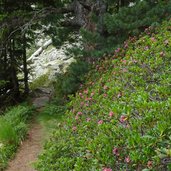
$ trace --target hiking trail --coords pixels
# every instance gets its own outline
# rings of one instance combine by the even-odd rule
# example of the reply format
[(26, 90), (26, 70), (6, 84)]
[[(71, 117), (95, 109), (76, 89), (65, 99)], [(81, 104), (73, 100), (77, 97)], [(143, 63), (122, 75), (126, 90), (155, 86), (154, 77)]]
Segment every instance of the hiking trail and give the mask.
[[(22, 142), (14, 158), (9, 163), (9, 165), (6, 171), (35, 171), (34, 167), (33, 169), (33, 164), (37, 159), (38, 156), (43, 148), (44, 137), (43, 132), (43, 128), (41, 124), (34, 118), (30, 124), (29, 127), (28, 136), (26, 140)], [(36, 114), (39, 115), (43, 110), (45, 105), (49, 102), (52, 95), (52, 90), (49, 88), (40, 88), (36, 90), (35, 90), (31, 103), (35, 106), (37, 110)]]

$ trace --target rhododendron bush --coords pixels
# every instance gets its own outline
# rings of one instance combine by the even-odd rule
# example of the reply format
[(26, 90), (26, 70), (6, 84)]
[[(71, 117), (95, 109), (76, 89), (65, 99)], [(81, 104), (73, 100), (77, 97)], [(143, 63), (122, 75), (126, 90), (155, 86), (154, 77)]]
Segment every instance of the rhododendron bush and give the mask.
[(87, 80), (86, 84), (81, 86), (75, 96), (70, 96), (71, 101), (68, 105), (68, 110), (65, 115), (65, 120), (59, 125), (57, 130), (45, 145), (45, 150), (40, 156), (36, 166), (38, 170), (63, 171), (71, 170), (78, 171), (101, 171), (146, 170), (167, 170), (171, 169), (171, 81), (171, 21), (166, 21), (160, 28), (156, 29), (148, 28), (140, 39), (132, 37), (124, 43), (123, 47), (116, 50), (111, 58), (94, 65), (94, 69), (87, 75)]

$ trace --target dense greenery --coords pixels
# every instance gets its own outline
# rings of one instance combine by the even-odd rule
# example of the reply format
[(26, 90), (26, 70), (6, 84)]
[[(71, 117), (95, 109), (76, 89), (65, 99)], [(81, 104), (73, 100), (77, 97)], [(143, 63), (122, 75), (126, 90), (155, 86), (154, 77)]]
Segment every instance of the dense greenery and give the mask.
[[(81, 49), (80, 47), (76, 48), (72, 47), (68, 52), (75, 55), (73, 56), (79, 61), (75, 64), (71, 65), (69, 70), (66, 74), (61, 76), (57, 78), (56, 83), (55, 89), (57, 89), (57, 92), (65, 95), (73, 93), (78, 89), (78, 85), (83, 82), (82, 76), (87, 73), (88, 70), (86, 68), (96, 61), (102, 59), (106, 54), (106, 57), (112, 53), (114, 49), (122, 45), (125, 40), (132, 36), (138, 36), (142, 31), (150, 26), (154, 27), (160, 25), (161, 21), (165, 19), (170, 17), (171, 1), (134, 1), (121, 1), (106, 1), (106, 11), (101, 15), (95, 10), (89, 11), (89, 15), (87, 15), (89, 24), (85, 27), (80, 27), (80, 34), (82, 38), (79, 40), (83, 47)], [(62, 42), (62, 39), (58, 38), (59, 35), (53, 30), (58, 30), (58, 27), (53, 27), (51, 34), (54, 37), (52, 38)], [(56, 43), (54, 39), (54, 44), (56, 45), (60, 43)], [(90, 2), (86, 4), (90, 6)], [(101, 16), (103, 19), (100, 20)], [(54, 24), (52, 21), (52, 25)]]
[[(85, 170), (101, 170), (105, 171), (120, 170), (164, 170), (171, 169), (170, 128), (171, 120), (170, 111), (171, 101), (170, 97), (171, 93), (170, 61), (171, 49), (171, 22), (169, 21), (171, 8), (171, 0), (149, 0), (80, 0), (35, 0), (27, 0), (9, 1), (0, 0), (0, 106), (12, 101), (15, 103), (27, 96), (29, 92), (29, 72), (27, 58), (27, 50), (33, 44), (35, 37), (34, 30), (40, 30), (52, 37), (53, 43), (57, 48), (66, 42), (71, 43), (79, 40), (80, 46), (71, 49), (67, 52), (78, 60), (69, 66), (67, 72), (53, 81), (56, 92), (56, 100), (45, 109), (43, 116), (65, 113), (63, 122), (57, 125), (57, 129), (50, 140), (45, 144), (45, 151), (40, 157), (36, 166), (38, 170), (46, 171)], [(6, 167), (7, 162), (27, 133), (27, 121), (30, 117), (32, 112), (29, 107), (19, 106), (12, 109), (0, 117), (0, 170)], [(48, 74), (37, 79), (31, 87), (36, 88), (48, 79)], [(88, 72), (92, 63), (94, 68), (88, 75), (85, 85), (84, 74)], [(155, 26), (159, 26), (164, 19), (168, 21), (163, 24), (160, 29), (154, 29)], [(71, 102), (65, 107), (69, 94), (75, 94), (70, 96)], [(133, 36), (139, 36), (144, 29), (146, 34), (141, 35), (139, 39)]]
[(69, 110), (66, 112), (64, 122), (58, 125), (58, 129), (46, 144), (44, 152), (39, 158), (36, 168), (42, 171), (58, 171), (73, 170), (78, 171), (83, 170), (87, 171), (92, 170), (114, 171), (119, 170), (171, 170), (170, 156), (171, 156), (170, 138), (171, 132), (171, 116), (170, 112), (171, 108), (171, 89), (170, 87), (171, 81), (171, 21), (166, 21), (159, 29), (148, 28), (140, 39), (133, 37), (124, 43), (124, 47), (116, 49), (111, 59), (107, 59), (95, 64), (93, 70), (88, 74), (86, 84), (80, 86), (80, 90), (76, 93), (76, 97), (70, 96), (71, 101), (68, 105)]
[(62, 98), (63, 96), (67, 97), (67, 95), (72, 94), (73, 94), (78, 90), (80, 83), (83, 83), (84, 81), (84, 76), (89, 70), (90, 65), (86, 62), (80, 61), (76, 61), (78, 62), (74, 62), (67, 68), (67, 72), (63, 74), (60, 74), (54, 82), (54, 87), (56, 91), (55, 94), (55, 96), (60, 97)]
[(84, 57), (80, 60), (86, 60), (90, 61), (102, 56), (105, 53), (109, 53), (131, 35), (137, 35), (148, 26), (153, 25), (157, 25), (165, 18), (169, 18), (171, 7), (171, 1), (166, 1), (156, 0), (152, 1), (146, 0), (140, 1), (142, 0), (96, 0), (98, 1), (90, 0), (65, 0), (67, 1), (57, 0), (50, 1), (42, 0), (30, 1), (19, 0), (16, 2), (12, 0), (6, 1), (0, 0), (0, 47), (0, 95), (1, 103), (11, 101), (15, 102), (21, 98), (23, 94), (27, 95), (29, 91), (28, 78), (27, 55), (26, 51), (34, 42), (35, 35), (34, 30), (43, 30), (44, 33), (51, 36), (55, 46), (60, 47), (65, 41), (74, 42), (78, 40), (76, 35), (81, 35), (81, 40), (82, 48), (71, 49), (75, 56), (80, 57)]
[(13, 156), (16, 151), (18, 146), (19, 146), (26, 136), (28, 127), (27, 123), (33, 114), (33, 112), (32, 108), (25, 105), (19, 105), (21, 106), (17, 106), (10, 109), (8, 109), (8, 111), (4, 113), (4, 115), (0, 117), (0, 170), (2, 170), (7, 166), (8, 162)]

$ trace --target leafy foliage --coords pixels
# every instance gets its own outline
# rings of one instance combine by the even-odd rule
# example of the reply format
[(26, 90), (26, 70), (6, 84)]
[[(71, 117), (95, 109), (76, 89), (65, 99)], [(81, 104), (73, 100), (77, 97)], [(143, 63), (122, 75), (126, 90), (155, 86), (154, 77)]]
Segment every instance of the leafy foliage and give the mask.
[(0, 118), (0, 139), (2, 143), (6, 142), (8, 143), (12, 143), (16, 144), (17, 139), (17, 135), (13, 128), (11, 124), (2, 118)]
[[(10, 0), (8, 1), (0, 1), (0, 20), (1, 24), (0, 39), (0, 78), (6, 82), (6, 84), (0, 84), (1, 102), (12, 101), (12, 99), (20, 100), (23, 95), (27, 95), (29, 91), (28, 78), (28, 73), (26, 51), (34, 42), (35, 34), (35, 30), (43, 30), (43, 33), (47, 34), (52, 38), (54, 46), (59, 47), (65, 42), (77, 42), (77, 38), (78, 33), (81, 33), (83, 49), (78, 48), (76, 51), (74, 48), (73, 53), (86, 57), (83, 59), (100, 57), (105, 53), (109, 53), (130, 36), (137, 35), (148, 26), (158, 24), (164, 19), (170, 17), (171, 3), (170, 1), (163, 1), (157, 0), (153, 1), (145, 0), (100, 0), (96, 1), (92, 0), (73, 0), (75, 1), (67, 0), (55, 0), (51, 1), (39, 0), (34, 1), (32, 0), (27, 1), (19, 0), (16, 2)], [(63, 85), (66, 92), (64, 93), (71, 93), (76, 89), (75, 78), (69, 76), (65, 84), (67, 85), (71, 83), (74, 90), (67, 90), (68, 86)], [(23, 75), (23, 78), (18, 78), (18, 75)]]
[(67, 69), (67, 72), (58, 76), (55, 83), (54, 84), (55, 89), (57, 90), (56, 95), (56, 96), (61, 97), (65, 96), (69, 94), (75, 93), (76, 91), (79, 87), (80, 83), (84, 82), (83, 81), (83, 76), (89, 71), (89, 67), (88, 63), (87, 63), (83, 61), (79, 61), (78, 59), (78, 61), (71, 64), (70, 65)]
[(50, 140), (46, 143), (44, 152), (40, 156), (36, 168), (41, 171), (48, 170), (54, 171), (58, 170), (62, 171), (69, 170), (73, 170), (77, 171), (84, 170), (96, 171), (132, 170), (167, 170), (171, 169), (170, 158), (171, 115), (170, 113), (171, 109), (171, 87), (170, 89), (171, 79), (171, 21), (166, 21), (160, 28), (153, 30), (151, 27), (146, 30), (144, 35), (139, 39), (133, 37), (126, 41), (123, 48), (118, 48), (111, 57), (94, 65), (94, 69), (88, 74), (86, 84), (80, 87), (80, 90), (76, 93), (76, 97), (70, 96), (71, 101), (68, 105), (69, 110), (65, 114), (65, 121), (58, 125), (58, 129), (53, 135)]
[(49, 83), (48, 79), (49, 73), (48, 71), (48, 73), (41, 76), (36, 79), (31, 83), (30, 84), (30, 89), (32, 90), (36, 90), (34, 89), (38, 88), (42, 86), (46, 86), (45, 85), (47, 86)]

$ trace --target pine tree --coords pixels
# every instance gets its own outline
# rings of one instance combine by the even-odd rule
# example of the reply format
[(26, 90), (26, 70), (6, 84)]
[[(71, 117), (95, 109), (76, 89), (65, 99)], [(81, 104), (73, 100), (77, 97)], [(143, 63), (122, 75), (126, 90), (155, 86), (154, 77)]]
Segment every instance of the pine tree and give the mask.
[[(26, 35), (30, 29), (26, 28), (35, 23), (30, 22), (36, 15), (36, 11), (41, 9), (45, 3), (45, 8), (49, 1), (37, 1), (38, 4), (35, 4), (35, 1), (30, 0), (26, 1), (21, 0), (17, 1), (10, 0), (6, 1), (0, 0), (0, 28), (1, 28), (0, 33), (0, 71), (0, 103), (6, 103), (11, 101), (16, 102), (20, 99), (22, 95), (26, 95), (29, 91), (28, 80), (28, 75), (27, 62), (26, 49), (29, 41)], [(20, 79), (17, 75), (23, 73), (24, 77)], [(36, 5), (36, 9), (32, 8), (32, 4), (33, 5)], [(22, 86), (24, 82), (24, 87)]]
[[(0, 88), (1, 95), (6, 95), (8, 90), (15, 92), (13, 98), (17, 97), (18, 99), (21, 94), (22, 81), (17, 76), (19, 72), (24, 72), (24, 80), (25, 88), (24, 92), (28, 94), (28, 74), (25, 49), (28, 47), (28, 42), (34, 40), (34, 30), (41, 29), (42, 25), (48, 25), (49, 29), (43, 31), (52, 37), (54, 45), (57, 47), (62, 45), (66, 41), (77, 41), (75, 34), (81, 34), (83, 49), (73, 49), (74, 54), (85, 58), (81, 59), (89, 62), (99, 57), (103, 56), (104, 53), (111, 53), (116, 47), (121, 45), (128, 37), (139, 35), (141, 31), (150, 26), (159, 24), (164, 19), (170, 17), (171, 5), (171, 1), (167, 0), (163, 1), (159, 0), (86, 0), (28, 0), (20, 0), (16, 1), (12, 0), (4, 1), (6, 0), (0, 0), (0, 69)], [(23, 70), (19, 67), (23, 65)]]

